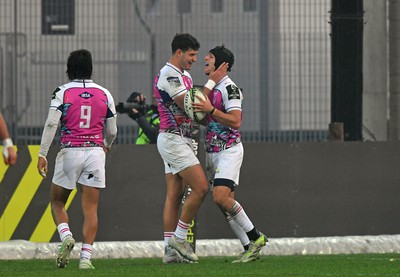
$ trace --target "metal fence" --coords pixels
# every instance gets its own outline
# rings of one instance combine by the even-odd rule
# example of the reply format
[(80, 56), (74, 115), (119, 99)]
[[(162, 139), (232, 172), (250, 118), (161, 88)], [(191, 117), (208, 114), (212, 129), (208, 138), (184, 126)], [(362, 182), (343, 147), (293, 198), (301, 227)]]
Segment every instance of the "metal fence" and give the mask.
[[(297, 142), (326, 140), (330, 114), (330, 27), (329, 22), (330, 0), (286, 0), (274, 1), (252, 0), (53, 0), (1, 0), (0, 5), (0, 99), (1, 109), (9, 125), (15, 142), (19, 144), (36, 144), (40, 142), (42, 128), (47, 115), (51, 94), (56, 87), (66, 82), (66, 60), (72, 49), (87, 48), (92, 52), (94, 61), (94, 80), (111, 91), (116, 102), (124, 102), (131, 92), (140, 91), (151, 99), (153, 78), (170, 57), (170, 43), (176, 33), (187, 32), (195, 36), (201, 44), (197, 62), (191, 72), (195, 84), (202, 85), (207, 79), (203, 72), (203, 58), (212, 47), (223, 43), (235, 53), (235, 64), (230, 75), (244, 93), (244, 107), (242, 131), (245, 142)], [(137, 124), (125, 115), (120, 115), (118, 119), (119, 132), (117, 143), (132, 143), (136, 134)]]

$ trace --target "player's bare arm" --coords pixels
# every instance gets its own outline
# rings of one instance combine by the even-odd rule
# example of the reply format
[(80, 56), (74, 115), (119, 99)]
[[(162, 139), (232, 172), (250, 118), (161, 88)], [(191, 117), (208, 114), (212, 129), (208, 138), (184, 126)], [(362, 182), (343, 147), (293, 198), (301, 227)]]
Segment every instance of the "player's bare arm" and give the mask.
[(178, 96), (173, 99), (176, 104), (183, 110), (184, 110), (184, 101), (185, 95), (187, 92), (186, 93), (182, 93), (182, 94)]
[(1, 113), (0, 114), (0, 138), (3, 142), (3, 155), (4, 163), (7, 165), (11, 165), (11, 166), (15, 164), (17, 160), (17, 155), (13, 147), (14, 146), (11, 138), (10, 137), (8, 130), (7, 125)]
[(240, 129), (241, 125), (242, 112), (239, 110), (233, 110), (226, 113), (217, 109), (215, 109), (215, 110), (212, 114), (213, 118), (217, 120), (220, 123), (231, 128), (238, 130)]
[(242, 112), (239, 110), (233, 110), (227, 113), (224, 112), (219, 110), (212, 106), (212, 105), (207, 96), (205, 100), (204, 100), (198, 97), (197, 97), (200, 101), (196, 103), (192, 103), (195, 112), (205, 112), (212, 115), (215, 120), (224, 125), (232, 128), (237, 130), (240, 128), (242, 119)]

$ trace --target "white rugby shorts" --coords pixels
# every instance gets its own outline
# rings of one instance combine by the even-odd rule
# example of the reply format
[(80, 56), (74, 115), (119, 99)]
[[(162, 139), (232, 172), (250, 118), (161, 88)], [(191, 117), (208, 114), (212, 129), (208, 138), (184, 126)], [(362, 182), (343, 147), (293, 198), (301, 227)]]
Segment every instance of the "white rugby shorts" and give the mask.
[(105, 151), (100, 147), (78, 147), (74, 148), (62, 148), (57, 155), (55, 164), (54, 175), (52, 181), (55, 184), (70, 190), (75, 189), (77, 183), (80, 184), (92, 187), (101, 188), (105, 188)]
[(206, 171), (207, 177), (209, 181), (213, 181), (215, 179), (226, 179), (234, 181), (236, 187), (239, 185), (239, 181), (240, 171), (243, 159), (244, 153), (244, 149), (242, 143), (240, 143), (232, 147), (222, 151), (214, 153), (206, 153)]
[(157, 143), (157, 147), (160, 154), (164, 162), (165, 168), (165, 173), (169, 173), (176, 174), (182, 171), (187, 168), (195, 165), (200, 163), (198, 159), (195, 155), (193, 149), (192, 140), (173, 133), (167, 133), (161, 132), (158, 136)]

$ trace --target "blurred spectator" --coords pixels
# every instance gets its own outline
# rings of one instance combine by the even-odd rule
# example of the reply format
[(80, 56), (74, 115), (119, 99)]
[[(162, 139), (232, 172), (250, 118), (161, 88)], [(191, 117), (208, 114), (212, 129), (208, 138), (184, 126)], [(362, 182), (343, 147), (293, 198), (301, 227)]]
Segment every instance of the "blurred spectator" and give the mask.
[(146, 99), (144, 95), (138, 92), (134, 92), (127, 98), (126, 103), (121, 102), (120, 101), (116, 107), (116, 111), (122, 114), (126, 114), (138, 123), (139, 127), (137, 138), (135, 144), (154, 144), (157, 142), (157, 138), (159, 130), (159, 123), (160, 125), (159, 115), (155, 98), (152, 96), (152, 105), (146, 105)]

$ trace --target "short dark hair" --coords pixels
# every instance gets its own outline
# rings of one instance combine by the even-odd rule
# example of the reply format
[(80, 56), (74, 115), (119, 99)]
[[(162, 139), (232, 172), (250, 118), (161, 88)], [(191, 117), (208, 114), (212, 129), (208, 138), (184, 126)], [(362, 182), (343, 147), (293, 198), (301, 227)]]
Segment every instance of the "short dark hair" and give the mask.
[(180, 49), (184, 52), (185, 52), (191, 49), (196, 51), (200, 48), (200, 44), (196, 38), (189, 34), (176, 34), (173, 39), (172, 44), (171, 42), (172, 54), (173, 54), (179, 49)]
[(225, 48), (224, 44), (220, 45), (222, 46), (217, 46), (210, 50), (209, 52), (211, 52), (215, 57), (215, 69), (217, 69), (223, 62), (227, 62), (229, 64), (227, 70), (230, 71), (234, 63), (234, 56), (232, 52), (229, 49)]
[(88, 50), (84, 49), (79, 49), (81, 50), (76, 50), (70, 53), (70, 54), (67, 61), (67, 69), (66, 73), (68, 77), (70, 80), (79, 79), (91, 79), (93, 67), (92, 64), (92, 58), (91, 54)]

